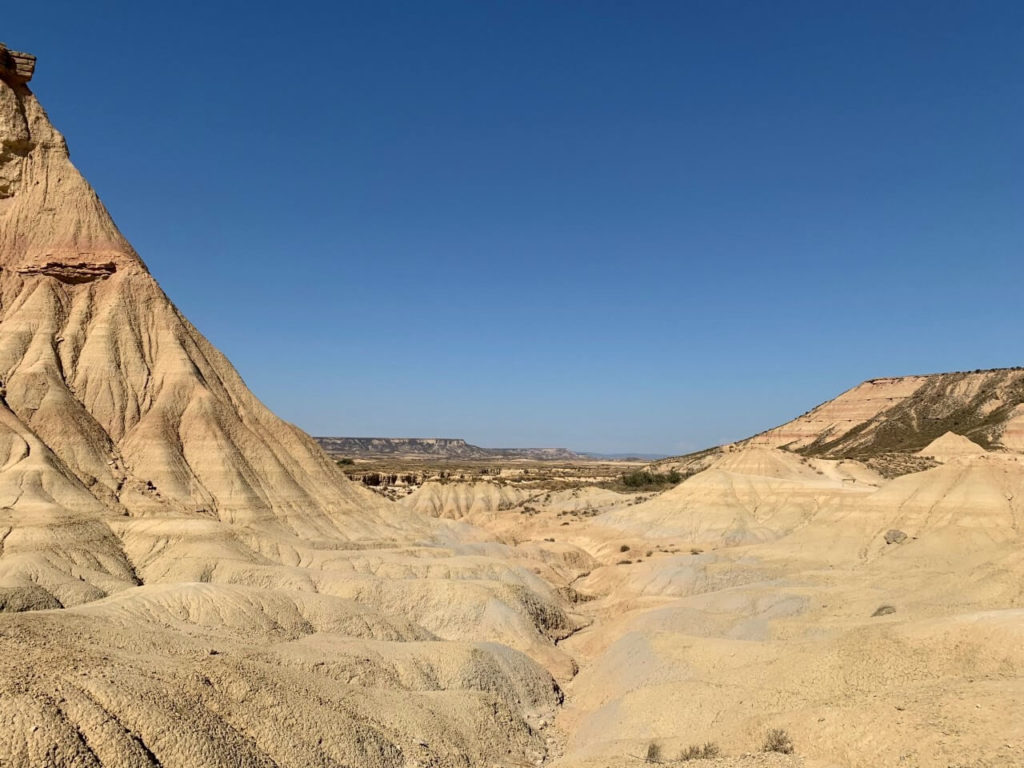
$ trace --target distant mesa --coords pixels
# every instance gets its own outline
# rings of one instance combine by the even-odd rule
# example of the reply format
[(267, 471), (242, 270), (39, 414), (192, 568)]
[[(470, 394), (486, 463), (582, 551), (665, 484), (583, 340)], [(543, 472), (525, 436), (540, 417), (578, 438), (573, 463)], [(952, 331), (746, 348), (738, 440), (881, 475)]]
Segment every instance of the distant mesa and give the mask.
[(413, 456), (459, 458), (487, 458), (490, 454), (484, 449), (467, 443), (464, 439), (452, 438), (393, 438), (371, 437), (316, 437), (315, 439), (328, 454), (351, 456)]
[(585, 460), (587, 456), (562, 448), (509, 448), (489, 449), (470, 444), (460, 438), (393, 438), (371, 437), (314, 437), (325, 452), (334, 456), (355, 457), (385, 457), (463, 459)]

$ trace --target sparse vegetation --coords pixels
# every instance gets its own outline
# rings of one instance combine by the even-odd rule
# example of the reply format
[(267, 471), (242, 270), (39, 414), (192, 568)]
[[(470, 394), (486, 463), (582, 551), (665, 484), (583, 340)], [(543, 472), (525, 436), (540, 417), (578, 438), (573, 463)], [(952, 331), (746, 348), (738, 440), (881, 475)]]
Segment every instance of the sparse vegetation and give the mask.
[(711, 742), (707, 742), (702, 745), (690, 745), (679, 754), (677, 760), (681, 762), (685, 762), (698, 759), (711, 759), (720, 756), (721, 751), (717, 743)]
[(344, 457), (339, 459), (335, 462), (340, 466), (350, 466), (355, 464), (355, 462), (352, 458)]
[(662, 750), (660, 745), (655, 742), (650, 742), (647, 748), (645, 758), (645, 762), (650, 763), (656, 763), (661, 762), (662, 756)]
[(620, 552), (624, 553), (630, 551), (630, 546), (626, 544), (622, 544), (619, 549)]
[(624, 473), (620, 479), (622, 485), (629, 489), (646, 488), (677, 484), (686, 478), (680, 472), (673, 470), (664, 473), (652, 472), (648, 470), (637, 470), (630, 472)]
[(794, 746), (791, 738), (785, 730), (780, 728), (772, 728), (767, 733), (762, 746), (762, 752), (771, 752), (783, 754), (792, 754), (794, 750)]
[(886, 479), (890, 479), (904, 475), (927, 470), (938, 466), (938, 462), (931, 458), (907, 453), (887, 452), (871, 456), (863, 457), (859, 459)]
[(368, 487), (376, 487), (393, 485), (398, 481), (398, 476), (394, 474), (385, 474), (375, 472), (362, 475), (361, 482)]

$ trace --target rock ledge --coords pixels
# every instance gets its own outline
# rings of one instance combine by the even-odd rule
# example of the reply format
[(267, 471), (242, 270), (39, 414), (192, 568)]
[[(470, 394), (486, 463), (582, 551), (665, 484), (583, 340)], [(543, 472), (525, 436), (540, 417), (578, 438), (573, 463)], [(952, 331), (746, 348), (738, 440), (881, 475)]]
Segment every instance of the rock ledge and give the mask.
[(4, 44), (0, 42), (0, 79), (10, 83), (24, 84), (30, 81), (34, 73), (36, 57), (32, 54), (10, 50)]

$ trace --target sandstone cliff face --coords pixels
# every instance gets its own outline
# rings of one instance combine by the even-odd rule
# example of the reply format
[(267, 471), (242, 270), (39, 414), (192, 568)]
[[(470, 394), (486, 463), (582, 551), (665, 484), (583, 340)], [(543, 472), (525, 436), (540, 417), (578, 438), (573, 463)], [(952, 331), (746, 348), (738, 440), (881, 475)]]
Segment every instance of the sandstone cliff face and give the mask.
[(9, 50), (4, 44), (0, 42), (0, 77), (12, 83), (21, 84), (27, 83), (33, 76), (37, 57), (28, 53)]

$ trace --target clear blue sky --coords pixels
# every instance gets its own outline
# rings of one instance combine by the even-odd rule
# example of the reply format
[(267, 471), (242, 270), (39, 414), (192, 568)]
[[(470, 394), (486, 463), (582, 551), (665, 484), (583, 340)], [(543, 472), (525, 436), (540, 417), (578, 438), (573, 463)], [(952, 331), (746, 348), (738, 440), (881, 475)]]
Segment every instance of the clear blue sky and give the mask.
[(464, 437), (483, 446), (562, 446), (600, 451), (680, 452), (744, 436), (786, 420), (868, 377), (1022, 364), (1024, 250), (1024, 4), (1017, 2), (528, 2), (326, 2), (92, 3), (39, 1), (5, 6), (0, 40), (40, 56), (33, 87), (69, 141), (73, 156), (173, 300), (233, 361), (252, 388), (276, 412), (314, 434)]

